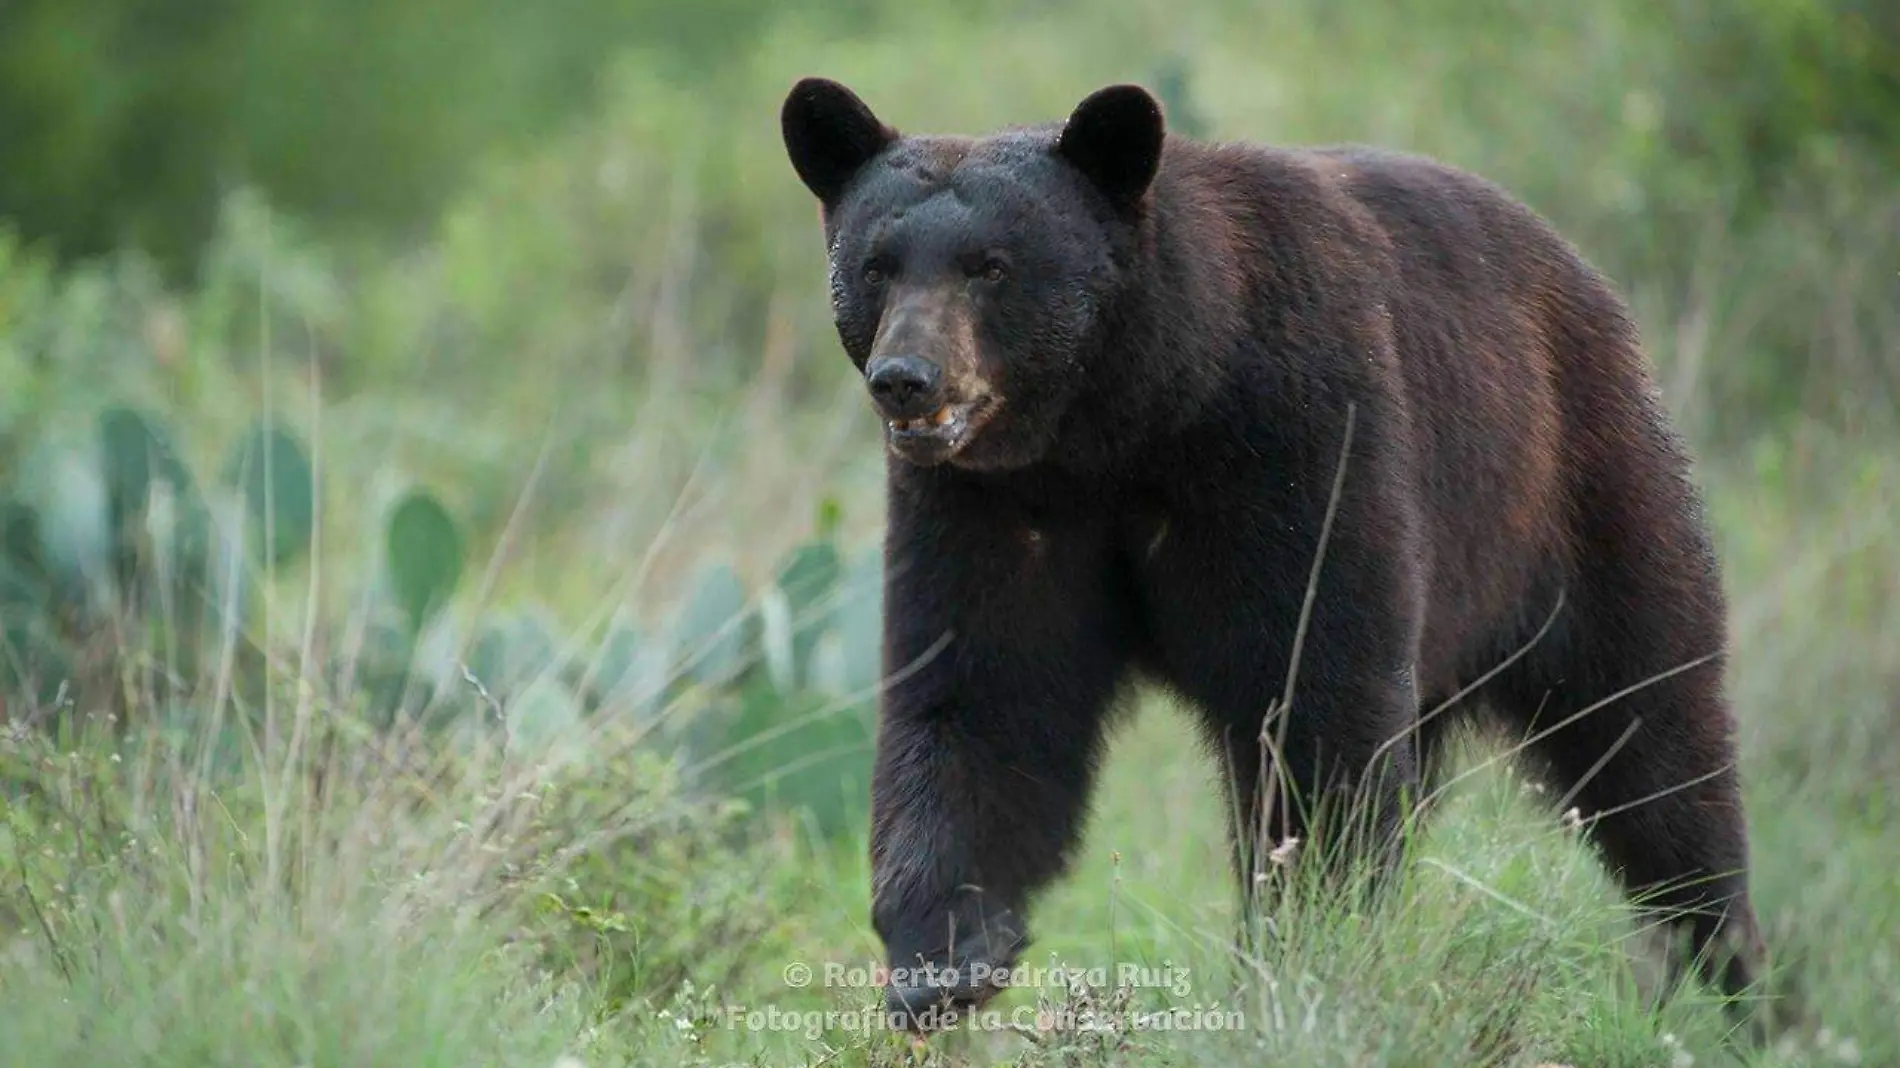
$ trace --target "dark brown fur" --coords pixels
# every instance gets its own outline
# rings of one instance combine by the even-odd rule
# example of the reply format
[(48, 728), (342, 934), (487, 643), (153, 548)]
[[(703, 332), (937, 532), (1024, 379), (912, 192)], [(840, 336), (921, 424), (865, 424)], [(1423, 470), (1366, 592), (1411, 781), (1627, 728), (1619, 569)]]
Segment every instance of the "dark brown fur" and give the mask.
[[(1142, 90), (1118, 86), (1089, 97), (1065, 123), (976, 138), (903, 137), (836, 83), (808, 80), (793, 90), (783, 113), (788, 151), (822, 206), (841, 341), (861, 370), (904, 365), (927, 390), (891, 418), (885, 696), (874, 784), (874, 920), (896, 966), (1013, 961), (1027, 940), (1024, 909), (1062, 868), (1079, 835), (1112, 708), (1138, 677), (1173, 688), (1195, 706), (1247, 819), (1234, 828), (1237, 874), (1251, 885), (1263, 725), (1285, 734), (1283, 771), (1307, 802), (1350, 795), (1384, 851), (1445, 727), (1478, 711), (1521, 739), (1603, 704), (1527, 747), (1580, 808), (1609, 864), (1631, 890), (1661, 888), (1653, 904), (1714, 910), (1688, 924), (1694, 950), (1724, 955), (1703, 972), (1733, 994), (1755, 980), (1763, 952), (1746, 889), (1747, 848), (1723, 678), (1725, 608), (1719, 573), (1687, 457), (1654, 390), (1634, 323), (1616, 291), (1540, 218), (1492, 183), (1428, 159), (1360, 148), (1288, 149), (1163, 137), (1159, 108)], [(1352, 442), (1285, 721), (1265, 719), (1283, 690), (1351, 412)], [(940, 402), (987, 414), (908, 436), (901, 421)], [(888, 317), (922, 308), (957, 330), (882, 330)], [(1330, 833), (1280, 805), (1273, 836)], [(941, 988), (898, 982), (892, 1005), (909, 1012)], [(1515, 655), (1510, 665), (1434, 720), (1419, 720)]]

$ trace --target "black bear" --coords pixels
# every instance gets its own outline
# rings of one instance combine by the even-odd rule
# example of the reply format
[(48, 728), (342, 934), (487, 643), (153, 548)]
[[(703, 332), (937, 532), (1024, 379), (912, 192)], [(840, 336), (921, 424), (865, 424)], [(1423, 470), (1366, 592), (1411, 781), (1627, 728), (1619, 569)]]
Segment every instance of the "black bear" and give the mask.
[(1448, 723), (1472, 708), (1514, 733), (1581, 813), (1622, 884), (1676, 915), (1703, 976), (1733, 995), (1755, 982), (1765, 954), (1747, 892), (1748, 853), (1724, 676), (1725, 596), (1688, 456), (1659, 399), (1627, 304), (1544, 219), (1491, 182), (1426, 158), (1353, 146), (1295, 149), (1197, 141), (1169, 132), (1157, 100), (1139, 85), (1112, 85), (1086, 96), (1064, 121), (975, 137), (902, 135), (838, 82), (810, 77), (793, 86), (780, 113), (790, 163), (820, 204), (836, 330), (884, 422), (887, 456), (885, 672), (873, 781), (874, 926), (888, 949), (890, 1009), (923, 1030), (926, 1008), (978, 1004), (1026, 944), (1029, 899), (1061, 872), (1079, 835), (1112, 713), (1134, 681), (1165, 685), (1195, 708), (1226, 773), (1238, 876), (1247, 887), (1263, 844), (1329, 831), (1308, 816), (1346, 798), (1360, 855), (1383, 862)]

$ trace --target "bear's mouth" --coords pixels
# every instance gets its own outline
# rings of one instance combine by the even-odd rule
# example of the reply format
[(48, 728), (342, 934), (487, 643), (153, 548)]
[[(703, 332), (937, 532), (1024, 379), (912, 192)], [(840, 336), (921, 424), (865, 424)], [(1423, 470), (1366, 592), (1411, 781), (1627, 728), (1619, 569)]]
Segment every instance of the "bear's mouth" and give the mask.
[(961, 406), (946, 404), (931, 415), (909, 420), (892, 420), (886, 424), (894, 433), (915, 434), (923, 434), (932, 433), (952, 426), (963, 413), (958, 409), (967, 409), (967, 405)]
[(906, 459), (914, 463), (933, 464), (949, 459), (968, 444), (994, 411), (994, 405), (982, 400), (945, 404), (929, 415), (909, 420), (887, 420), (886, 427), (891, 445)]

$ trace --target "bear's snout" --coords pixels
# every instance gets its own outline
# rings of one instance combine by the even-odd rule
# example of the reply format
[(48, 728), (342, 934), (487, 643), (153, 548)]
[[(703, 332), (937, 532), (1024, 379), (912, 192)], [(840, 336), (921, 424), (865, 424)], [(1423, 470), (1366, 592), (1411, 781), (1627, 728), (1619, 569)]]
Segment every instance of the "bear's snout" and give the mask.
[(943, 373), (937, 365), (917, 355), (902, 354), (874, 358), (866, 367), (866, 381), (873, 399), (881, 414), (888, 420), (901, 421), (925, 418), (943, 407)]

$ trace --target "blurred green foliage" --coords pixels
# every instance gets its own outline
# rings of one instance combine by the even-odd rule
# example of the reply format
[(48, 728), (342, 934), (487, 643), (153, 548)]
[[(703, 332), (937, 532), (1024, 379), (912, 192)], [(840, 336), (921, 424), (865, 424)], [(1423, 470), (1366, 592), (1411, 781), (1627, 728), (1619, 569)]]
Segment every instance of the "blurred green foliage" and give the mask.
[(772, 8), (745, 0), (703, 0), (687, 6), (662, 0), (568, 0), (528, 5), (496, 0), (460, 0), (448, 4), (410, 0), (209, 0), (181, 5), (149, 0), (11, 0), (0, 8), (0, 139), (8, 164), (0, 173), (0, 214), (16, 218), (29, 239), (48, 238), (63, 256), (93, 255), (136, 243), (171, 267), (194, 262), (211, 234), (220, 193), (239, 184), (257, 184), (287, 210), (354, 233), (416, 232), (483, 153), (540, 135), (590, 102), (599, 70), (613, 53), (633, 46), (680, 76), (702, 74), (732, 42), (756, 34)]
[(1900, 170), (1900, 7), (1885, 0), (1745, 0), (1721, 5), (1696, 0), (1673, 0), (1654, 9), (1665, 22), (1661, 30), (1681, 40), (1680, 69), (1666, 103), (1671, 148), (1692, 165), (1707, 167), (1715, 178), (1735, 183), (1739, 207), (1752, 215), (1770, 206), (1785, 182), (1799, 177), (1802, 160), (1862, 152), (1889, 169)]
[[(719, 394), (747, 377), (786, 325), (800, 346), (828, 345), (812, 207), (784, 164), (775, 122), (780, 94), (795, 76), (819, 70), (848, 78), (903, 129), (972, 128), (1055, 118), (1097, 82), (1131, 77), (1156, 87), (1181, 130), (1215, 137), (1370, 141), (1426, 151), (1498, 178), (1552, 216), (1642, 301), (1659, 349), (1673, 348), (1662, 331), (1711, 301), (1759, 304), (1747, 339), (1713, 338), (1702, 417), (1711, 431), (1736, 436), (1813, 404), (1855, 403), (1843, 382), (1880, 387), (1860, 403), (1900, 403), (1892, 368), (1814, 359), (1815, 335), (1886, 328), (1890, 315), (1866, 303), (1893, 295), (1866, 278), (1844, 295), (1837, 276), (1790, 260), (1849, 238), (1853, 265), (1877, 265), (1895, 251), (1892, 189), (1900, 172), (1900, 7), (1877, 0), (1632, 0), (1556, 9), (1524, 0), (1396, 1), (1347, 9), (1301, 0), (1265, 12), (1227, 1), (1189, 10), (1138, 0), (1093, 7), (1066, 0), (1030, 12), (994, 4), (796, 3), (565, 0), (555, 4), (220, 0), (181, 7), (142, 0), (16, 0), (0, 7), (0, 222), (18, 237), (7, 258), (49, 250), (53, 267), (136, 248), (147, 257), (124, 275), (148, 291), (202, 288), (186, 321), (190, 349), (246, 356), (270, 311), (324, 367), (327, 391), (447, 386), (453, 400), (522, 388), (509, 380), (525, 360), (559, 375), (628, 377)], [(1714, 262), (1735, 274), (1714, 296), (1701, 274)], [(813, 374), (802, 360), (789, 380), (796, 401)]]

